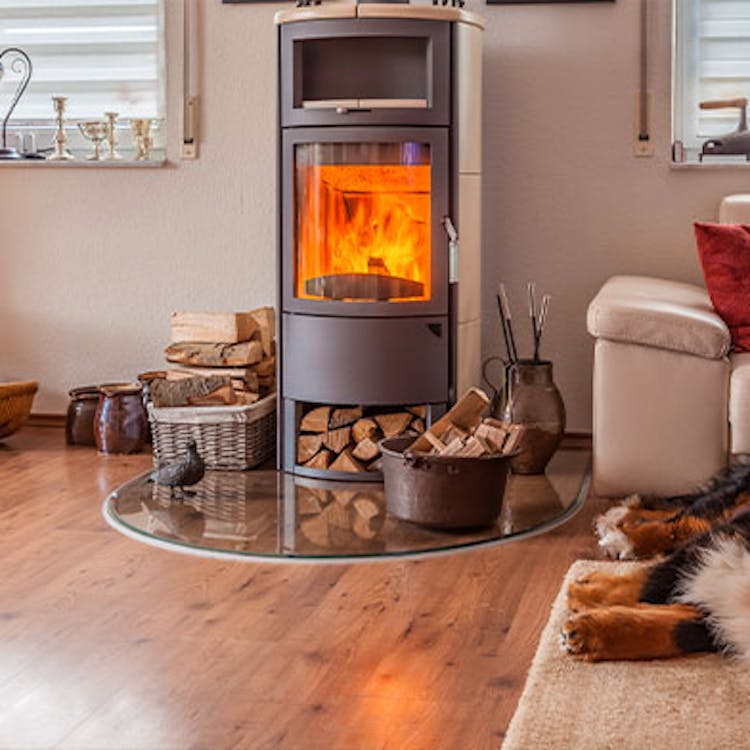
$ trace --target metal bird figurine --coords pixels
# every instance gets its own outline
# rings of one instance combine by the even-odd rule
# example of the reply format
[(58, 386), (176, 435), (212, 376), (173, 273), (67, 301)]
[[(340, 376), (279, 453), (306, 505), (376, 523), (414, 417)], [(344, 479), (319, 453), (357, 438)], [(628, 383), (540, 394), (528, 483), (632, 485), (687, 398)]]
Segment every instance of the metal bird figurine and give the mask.
[(205, 463), (202, 457), (198, 454), (195, 440), (191, 439), (187, 445), (187, 453), (182, 457), (153, 471), (147, 480), (171, 488), (171, 496), (174, 497), (174, 489), (179, 488), (182, 497), (191, 493), (187, 493), (184, 488), (196, 484), (203, 478), (205, 471)]

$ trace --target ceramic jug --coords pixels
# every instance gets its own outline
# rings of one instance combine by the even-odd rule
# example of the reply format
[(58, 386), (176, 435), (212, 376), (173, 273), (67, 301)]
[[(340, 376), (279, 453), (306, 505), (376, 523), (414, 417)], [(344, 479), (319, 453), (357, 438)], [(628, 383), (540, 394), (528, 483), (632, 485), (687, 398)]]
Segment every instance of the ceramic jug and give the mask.
[(101, 453), (138, 453), (143, 447), (146, 439), (147, 427), (146, 411), (143, 404), (140, 383), (122, 383), (99, 386), (100, 396), (95, 418), (94, 433), (97, 447)]
[(520, 444), (521, 453), (510, 463), (513, 472), (519, 474), (541, 474), (558, 448), (564, 434), (566, 418), (564, 404), (560, 393), (553, 380), (553, 364), (547, 360), (519, 360), (507, 367), (506, 396), (500, 419), (506, 422), (520, 424), (525, 427)]

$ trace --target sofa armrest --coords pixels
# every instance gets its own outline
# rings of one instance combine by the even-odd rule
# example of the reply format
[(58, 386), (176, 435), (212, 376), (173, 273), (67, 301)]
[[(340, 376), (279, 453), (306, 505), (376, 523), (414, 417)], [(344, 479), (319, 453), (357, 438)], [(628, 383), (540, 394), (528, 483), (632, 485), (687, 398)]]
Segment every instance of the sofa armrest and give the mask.
[(720, 359), (727, 355), (731, 347), (731, 338), (727, 326), (714, 310), (706, 290), (695, 285), (649, 277), (633, 276), (615, 276), (607, 281), (589, 305), (587, 319), (588, 332), (598, 338), (646, 346), (689, 354), (708, 359)]

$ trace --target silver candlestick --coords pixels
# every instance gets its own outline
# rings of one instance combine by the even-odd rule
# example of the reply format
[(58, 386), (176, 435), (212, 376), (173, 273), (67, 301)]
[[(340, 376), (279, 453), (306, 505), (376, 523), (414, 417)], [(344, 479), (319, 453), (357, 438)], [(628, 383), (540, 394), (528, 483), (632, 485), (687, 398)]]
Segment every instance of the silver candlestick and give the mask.
[(47, 156), (47, 160), (72, 160), (76, 157), (67, 149), (67, 136), (64, 126), (64, 117), (67, 98), (62, 96), (52, 96), (56, 117), (56, 129), (54, 137), (54, 149), (53, 153)]
[(115, 126), (119, 113), (113, 112), (104, 112), (108, 122), (107, 142), (108, 146), (108, 152), (103, 158), (107, 160), (119, 160), (123, 158), (116, 150), (117, 143)]

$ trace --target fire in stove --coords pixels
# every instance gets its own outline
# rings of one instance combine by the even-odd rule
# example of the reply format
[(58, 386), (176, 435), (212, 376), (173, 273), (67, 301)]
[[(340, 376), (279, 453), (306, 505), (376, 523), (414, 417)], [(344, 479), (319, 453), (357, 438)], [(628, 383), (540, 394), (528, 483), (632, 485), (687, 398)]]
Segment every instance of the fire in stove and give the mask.
[(428, 164), (302, 164), (297, 169), (297, 296), (302, 298), (344, 300), (402, 300), (417, 301), (430, 299), (430, 210), (430, 168)]

